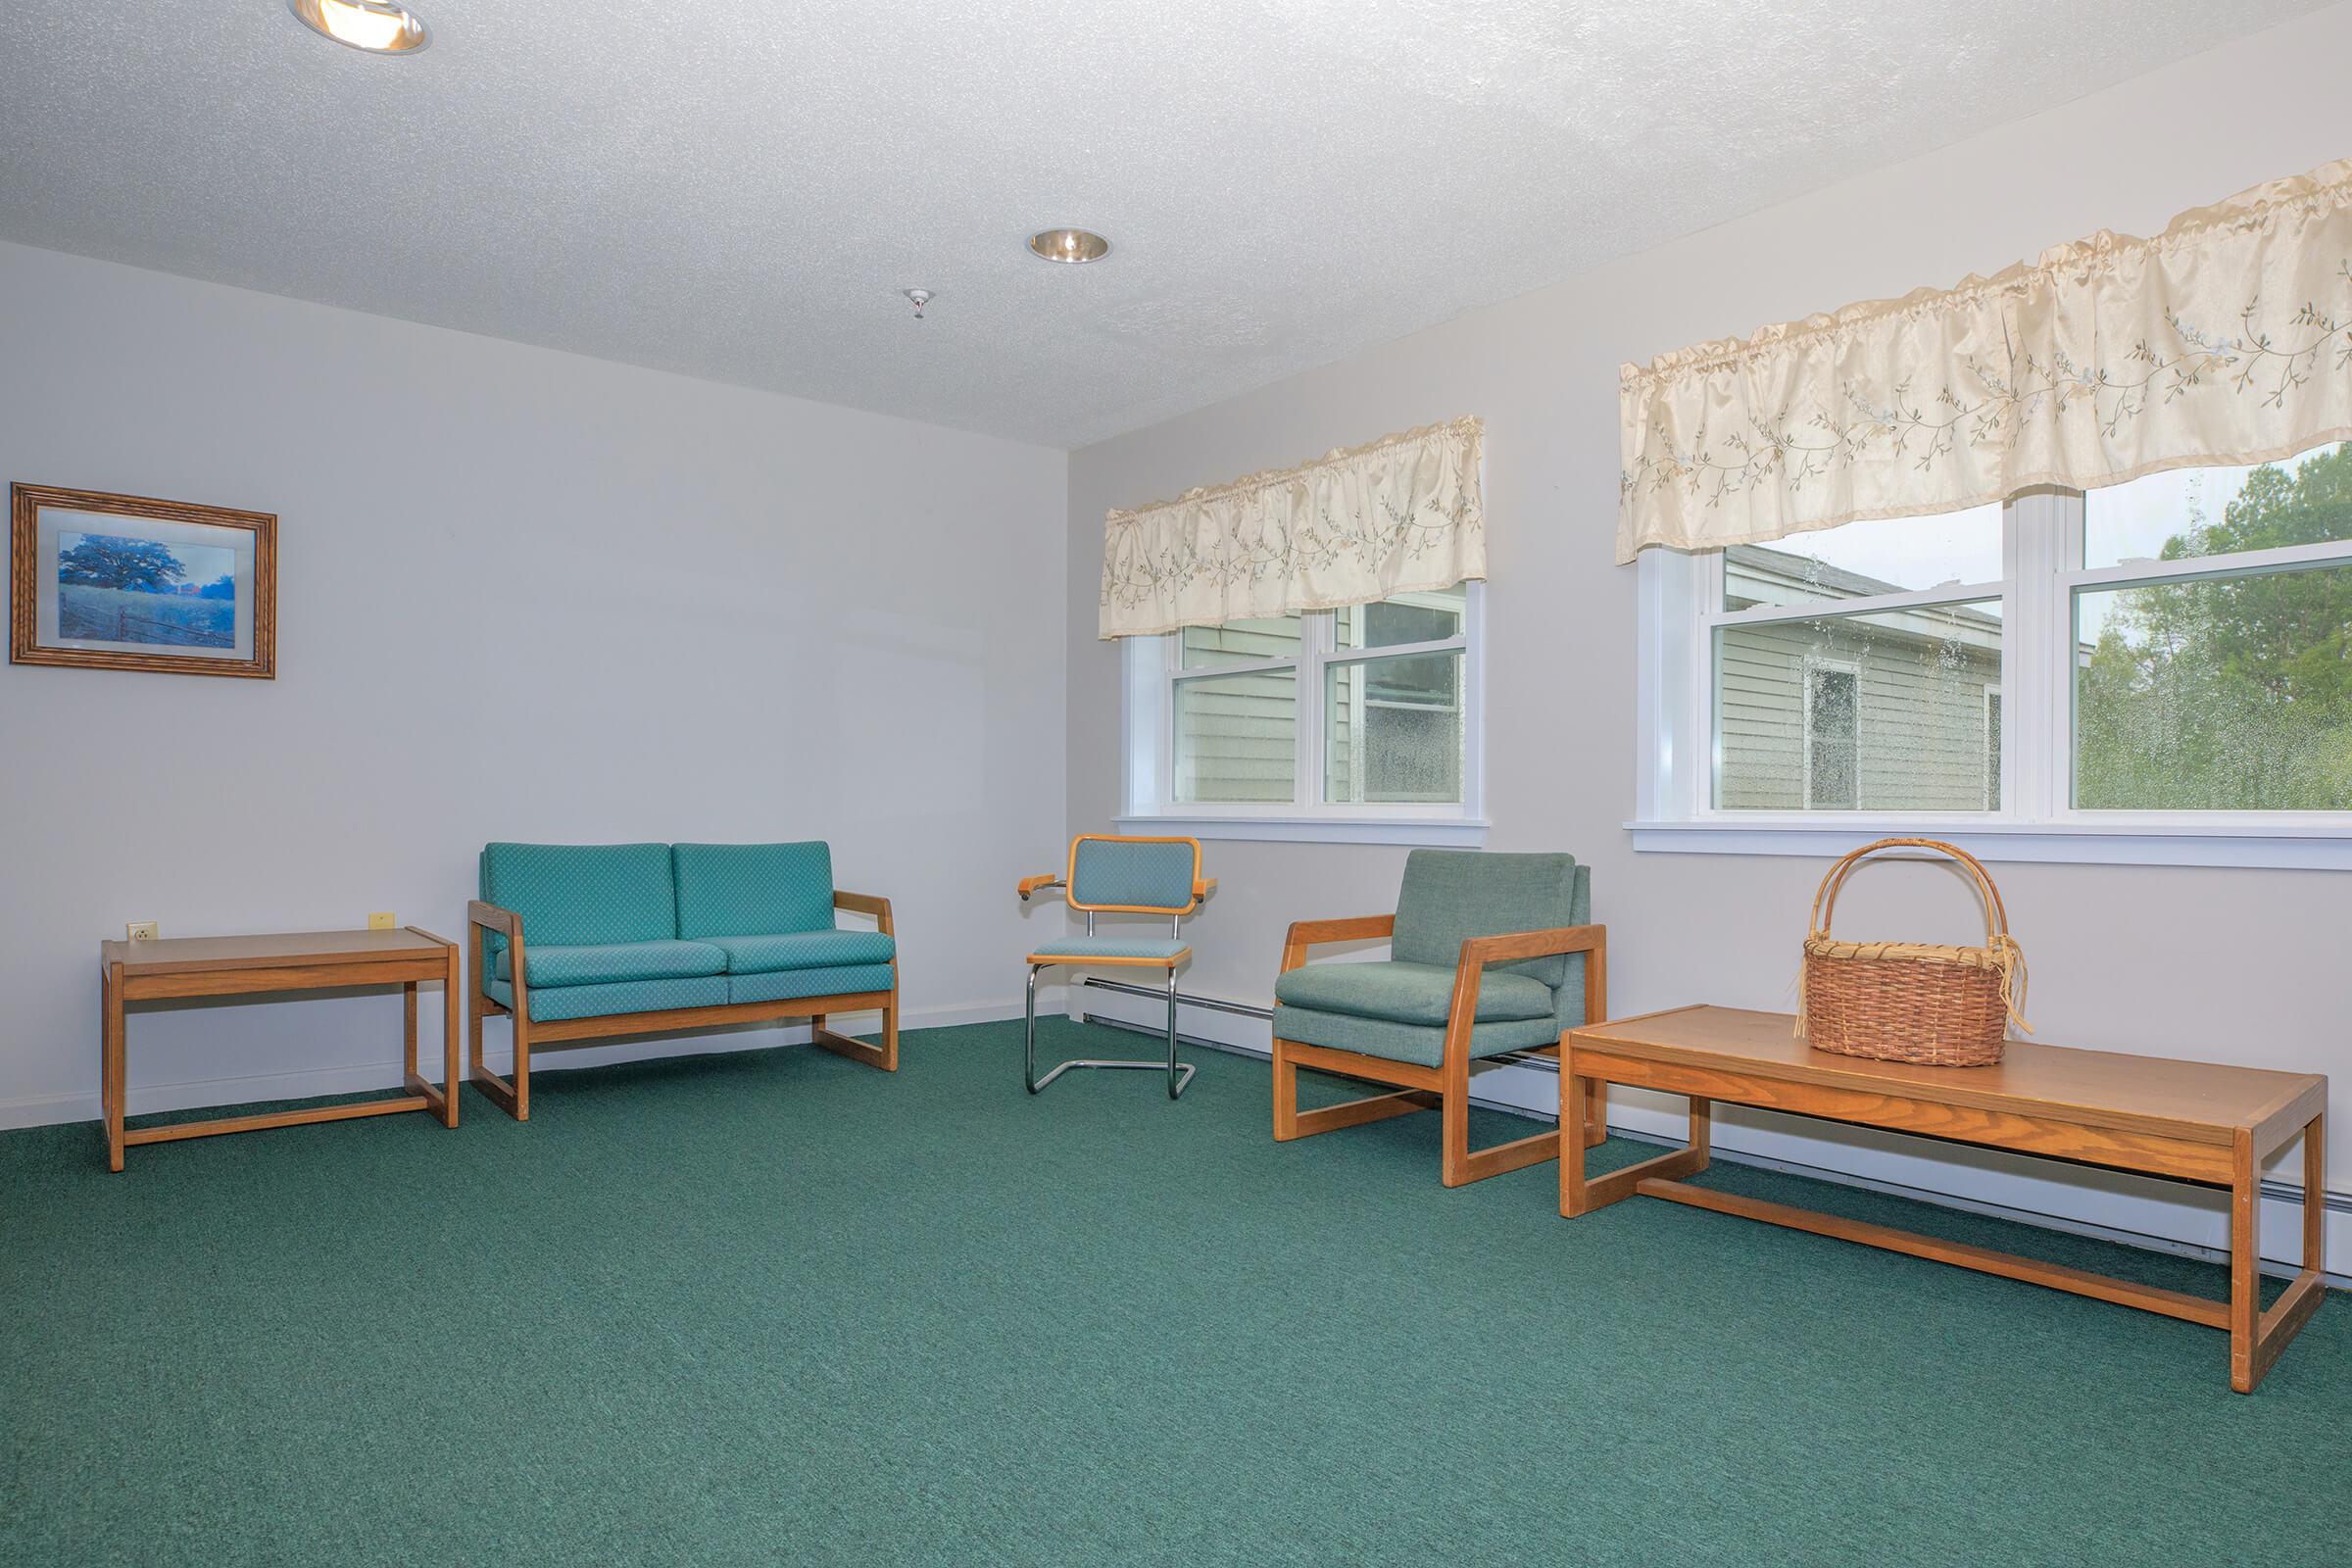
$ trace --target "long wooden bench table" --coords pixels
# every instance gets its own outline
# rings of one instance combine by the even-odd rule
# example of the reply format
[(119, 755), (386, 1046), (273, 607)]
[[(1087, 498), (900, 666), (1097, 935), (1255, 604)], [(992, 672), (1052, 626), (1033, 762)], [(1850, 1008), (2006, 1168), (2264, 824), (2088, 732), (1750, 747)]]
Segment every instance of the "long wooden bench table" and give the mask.
[[(1561, 1126), (1582, 1125), (1610, 1083), (1687, 1096), (1690, 1102), (1688, 1148), (1592, 1178), (1580, 1144), (1561, 1150), (1561, 1213), (1570, 1218), (1641, 1194), (2040, 1284), (2229, 1331), (2231, 1388), (2249, 1394), (2324, 1298), (2325, 1077), (2013, 1042), (1995, 1067), (1926, 1067), (1819, 1053), (1794, 1036), (1791, 1015), (1698, 1005), (1579, 1028), (1568, 1035), (1560, 1068)], [(1711, 1105), (1718, 1101), (2186, 1181), (2230, 1192), (2230, 1290), (2225, 1302), (1993, 1250), (1689, 1185), (1709, 1161)], [(2303, 1156), (2302, 1262), (2294, 1281), (2267, 1311), (2261, 1308), (2257, 1247), (2260, 1181), (2265, 1159), (2300, 1137)]]

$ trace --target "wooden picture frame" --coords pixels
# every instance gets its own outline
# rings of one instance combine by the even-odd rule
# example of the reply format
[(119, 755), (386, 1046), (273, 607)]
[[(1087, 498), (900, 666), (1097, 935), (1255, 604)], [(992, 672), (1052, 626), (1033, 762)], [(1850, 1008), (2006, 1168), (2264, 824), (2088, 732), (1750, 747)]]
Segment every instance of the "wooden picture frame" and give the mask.
[(110, 493), (13, 482), (11, 494), (10, 584), (11, 662), (268, 679), (274, 678), (276, 515)]

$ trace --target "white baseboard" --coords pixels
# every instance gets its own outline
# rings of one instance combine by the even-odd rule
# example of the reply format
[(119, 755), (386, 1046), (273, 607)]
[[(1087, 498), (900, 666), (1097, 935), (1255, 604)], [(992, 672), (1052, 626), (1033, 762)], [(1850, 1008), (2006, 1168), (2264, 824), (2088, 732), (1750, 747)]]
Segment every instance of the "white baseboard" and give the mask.
[[(2088, 1167), (2059, 1167), (2024, 1156), (1719, 1104), (1714, 1117), (1713, 1148), (1727, 1158), (2065, 1231), (2216, 1260), (2226, 1257), (2229, 1214), (2226, 1194)], [(1500, 1108), (1556, 1119), (1557, 1074), (1536, 1067), (1505, 1065), (1478, 1074), (1473, 1098)], [(1611, 1131), (1679, 1146), (1688, 1132), (1687, 1110), (1682, 1100), (1621, 1089), (1611, 1095), (1607, 1117)], [(2300, 1191), (2297, 1185), (2269, 1181), (2260, 1207), (2261, 1253), (2266, 1263), (2290, 1271), (2300, 1257)], [(1180, 1033), (1257, 1056), (1270, 1056), (1271, 1024), (1261, 1019), (1179, 1004)], [(1074, 985), (1070, 1004), (1077, 1011), (1155, 1030), (1164, 1027), (1165, 1002)], [(2352, 1257), (2352, 1200), (2336, 1195), (2326, 1217), (2328, 1256), (2337, 1261), (2335, 1284), (2352, 1286), (2341, 1261)]]
[[(133, 1116), (202, 1107), (376, 1092), (399, 1087), (402, 1074), (393, 1061), (134, 1085), (126, 1091), (126, 1112)], [(809, 1037), (808, 1025), (745, 1027), (684, 1036), (628, 1039), (606, 1045), (534, 1054), (533, 1075), (611, 1063), (805, 1044)], [(96, 1085), (74, 1094), (0, 1099), (0, 1130), (97, 1120), (101, 1113)], [(902, 1010), (901, 1030), (1001, 1021), (1022, 1016), (1022, 1003), (1012, 1000)], [(498, 1072), (511, 1071), (512, 1052), (505, 1020), (494, 1018), (485, 1023), (485, 1062)], [(424, 1071), (438, 1081), (441, 1044), (429, 1022), (420, 1048)], [(834, 1015), (844, 1033), (871, 1032), (878, 1013)], [(1063, 1005), (1057, 987), (1053, 995), (1054, 1011)], [(1041, 987), (1040, 1011), (1046, 1010), (1047, 994)]]

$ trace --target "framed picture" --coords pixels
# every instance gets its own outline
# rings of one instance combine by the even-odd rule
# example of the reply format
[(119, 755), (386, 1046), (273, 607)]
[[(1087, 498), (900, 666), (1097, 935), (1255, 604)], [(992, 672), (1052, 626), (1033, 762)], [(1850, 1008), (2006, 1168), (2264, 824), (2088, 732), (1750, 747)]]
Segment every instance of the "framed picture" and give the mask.
[(19, 483), (11, 485), (11, 662), (269, 678), (274, 675), (275, 515), (196, 505)]

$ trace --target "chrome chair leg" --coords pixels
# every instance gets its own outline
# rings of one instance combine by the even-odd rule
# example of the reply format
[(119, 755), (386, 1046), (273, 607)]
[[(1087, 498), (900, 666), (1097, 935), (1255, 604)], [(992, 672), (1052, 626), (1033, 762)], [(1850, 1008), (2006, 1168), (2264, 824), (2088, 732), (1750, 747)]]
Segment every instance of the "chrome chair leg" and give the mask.
[(1177, 1056), (1177, 978), (1175, 968), (1171, 966), (1168, 979), (1167, 1066), (1169, 1098), (1173, 1101), (1179, 1098), (1185, 1081), (1189, 1079), (1192, 1067), (1185, 1067), (1185, 1079), (1179, 1079)]
[(1033, 964), (1029, 968), (1026, 991), (1025, 1027), (1025, 1068), (1024, 1075), (1027, 1092), (1034, 1097), (1043, 1086), (1036, 1079), (1035, 1064), (1035, 998), (1037, 978), (1040, 966)]
[[(1025, 1020), (1024, 1079), (1028, 1094), (1036, 1095), (1065, 1072), (1076, 1068), (1107, 1069), (1163, 1070), (1163, 1063), (1155, 1059), (1066, 1059), (1039, 1078), (1035, 1069), (1035, 991), (1039, 965), (1032, 965), (1028, 976)], [(1177, 1100), (1197, 1072), (1197, 1065), (1177, 1061), (1177, 976), (1171, 967), (1168, 984), (1167, 1056), (1164, 1064), (1170, 1101)]]

